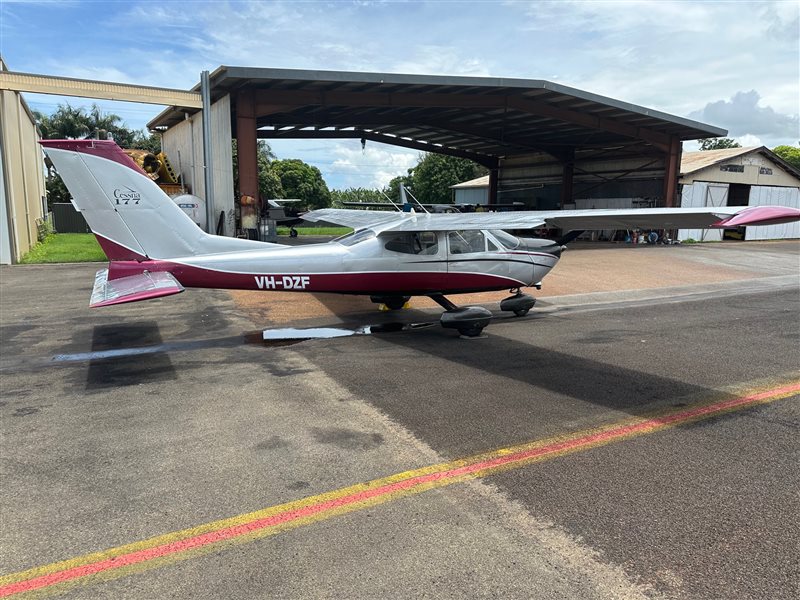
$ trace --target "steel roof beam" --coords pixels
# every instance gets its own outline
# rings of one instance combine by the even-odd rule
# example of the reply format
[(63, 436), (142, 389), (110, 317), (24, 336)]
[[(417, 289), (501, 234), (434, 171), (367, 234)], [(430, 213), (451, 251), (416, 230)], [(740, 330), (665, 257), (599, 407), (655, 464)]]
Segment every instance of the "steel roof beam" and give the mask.
[(190, 108), (202, 108), (201, 96), (199, 92), (174, 89), (144, 86), (98, 81), (3, 71), (0, 75), (0, 90), (70, 96), (123, 101)]
[(444, 146), (440, 146), (415, 140), (406, 139), (364, 130), (337, 131), (333, 130), (310, 131), (306, 130), (283, 131), (279, 132), (272, 130), (264, 130), (258, 129), (257, 134), (259, 139), (363, 139), (417, 150), (454, 156), (471, 160), (488, 168), (498, 168), (498, 159), (494, 157)]
[(623, 123), (607, 117), (603, 117), (551, 105), (545, 102), (516, 96), (496, 95), (472, 95), (425, 93), (418, 94), (402, 93), (360, 93), (356, 92), (292, 90), (258, 90), (256, 111), (260, 115), (260, 104), (268, 105), (281, 104), (298, 105), (370, 107), (393, 107), (397, 108), (414, 107), (437, 108), (511, 108), (522, 112), (612, 133), (636, 139), (642, 139), (659, 146), (666, 151), (669, 147), (670, 135)]

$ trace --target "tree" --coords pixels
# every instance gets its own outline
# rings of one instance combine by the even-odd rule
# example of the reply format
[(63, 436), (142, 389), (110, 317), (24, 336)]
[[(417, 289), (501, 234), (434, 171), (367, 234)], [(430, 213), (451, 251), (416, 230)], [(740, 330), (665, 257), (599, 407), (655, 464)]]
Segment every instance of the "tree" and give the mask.
[(797, 147), (786, 145), (781, 145), (773, 148), (773, 152), (795, 168), (800, 170), (800, 141)]
[[(284, 198), (284, 193), (280, 178), (273, 170), (271, 164), (275, 157), (268, 143), (264, 140), (259, 140), (257, 148), (257, 162), (259, 195), (262, 201), (269, 199)], [(234, 193), (236, 198), (240, 197), (238, 177), (238, 154), (237, 141), (233, 139), (232, 146), (232, 165), (234, 177)]]
[(417, 199), (422, 203), (443, 204), (452, 203), (452, 192), (450, 186), (487, 174), (487, 169), (467, 159), (440, 154), (427, 153), (422, 155), (419, 162), (411, 171), (411, 183), (412, 191)]
[(390, 198), (397, 203), (401, 202), (400, 186), (401, 182), (405, 187), (411, 187), (412, 183), (412, 177), (411, 175), (412, 169), (408, 169), (408, 175), (401, 175), (392, 179), (383, 191)]
[(326, 207), (330, 205), (331, 195), (319, 169), (305, 163), (298, 159), (273, 160), (270, 167), (278, 176), (286, 198), (296, 198), (301, 199), (306, 207), (313, 209)]
[[(52, 115), (46, 115), (38, 111), (33, 111), (43, 139), (80, 139), (93, 136), (103, 131), (108, 132), (121, 147), (143, 149), (155, 154), (160, 151), (160, 137), (156, 134), (149, 134), (143, 131), (136, 131), (127, 128), (119, 115), (111, 113), (103, 113), (97, 104), (93, 104), (88, 111), (83, 107), (74, 107), (68, 103), (59, 105)], [(60, 177), (48, 162), (48, 176), (46, 185), (48, 206), (54, 203), (69, 202), (70, 196)]]
[(332, 206), (337, 207), (341, 207), (343, 202), (383, 202), (388, 204), (387, 200), (379, 190), (363, 188), (351, 188), (344, 190), (331, 190), (331, 194)]
[(735, 148), (739, 148), (742, 146), (737, 142), (730, 138), (707, 138), (705, 139), (700, 139), (700, 150), (702, 151)]

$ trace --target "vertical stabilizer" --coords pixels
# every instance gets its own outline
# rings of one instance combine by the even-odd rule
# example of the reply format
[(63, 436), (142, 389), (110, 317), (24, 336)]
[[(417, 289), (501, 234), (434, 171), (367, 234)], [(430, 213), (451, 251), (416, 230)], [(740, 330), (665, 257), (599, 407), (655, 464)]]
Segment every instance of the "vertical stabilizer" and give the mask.
[(70, 192), (73, 204), (83, 214), (110, 260), (136, 260), (177, 258), (205, 254), (279, 246), (260, 242), (209, 235), (200, 229), (112, 140), (41, 140), (42, 144)]

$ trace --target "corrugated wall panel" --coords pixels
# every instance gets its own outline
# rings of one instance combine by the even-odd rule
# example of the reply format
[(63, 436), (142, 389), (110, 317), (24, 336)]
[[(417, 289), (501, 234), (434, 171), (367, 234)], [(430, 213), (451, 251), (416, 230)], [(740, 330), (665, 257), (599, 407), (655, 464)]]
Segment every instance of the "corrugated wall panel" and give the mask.
[[(721, 188), (716, 195), (709, 187), (723, 188), (727, 191), (727, 185), (711, 186), (710, 184), (702, 182), (697, 182), (691, 185), (684, 185), (682, 190), (681, 199), (681, 207), (694, 208), (710, 206), (719, 206), (728, 204), (721, 194)], [(678, 239), (682, 241), (692, 239), (698, 241), (722, 241), (723, 230), (703, 229), (680, 229), (678, 232)]]
[[(232, 165), (230, 96), (224, 96), (212, 105), (211, 117), (212, 161), (214, 172), (212, 173), (213, 187), (212, 193), (214, 220), (212, 231), (216, 228), (216, 224), (220, 211), (225, 211), (225, 235), (235, 235), (234, 196)], [(162, 138), (162, 146), (174, 168), (179, 170), (191, 193), (207, 200), (205, 191), (202, 119), (202, 112), (198, 112), (188, 119), (164, 132)]]
[[(755, 186), (750, 191), (749, 206), (775, 205), (800, 208), (800, 188)], [(745, 238), (747, 240), (790, 239), (800, 238), (800, 222), (756, 227), (747, 227)]]

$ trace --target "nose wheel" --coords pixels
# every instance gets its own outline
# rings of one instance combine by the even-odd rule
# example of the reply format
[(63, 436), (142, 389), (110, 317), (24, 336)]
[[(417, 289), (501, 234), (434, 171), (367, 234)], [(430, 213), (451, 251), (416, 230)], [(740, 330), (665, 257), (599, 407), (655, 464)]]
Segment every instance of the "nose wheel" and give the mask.
[(472, 338), (480, 336), (481, 332), (491, 322), (492, 314), (489, 310), (479, 306), (459, 307), (442, 295), (438, 294), (429, 296), (432, 299), (445, 309), (440, 319), (441, 325), (445, 328), (455, 329), (464, 337)]
[(501, 311), (512, 312), (519, 317), (525, 316), (534, 306), (536, 302), (535, 298), (518, 290), (517, 290), (515, 294), (501, 301), (500, 306)]

